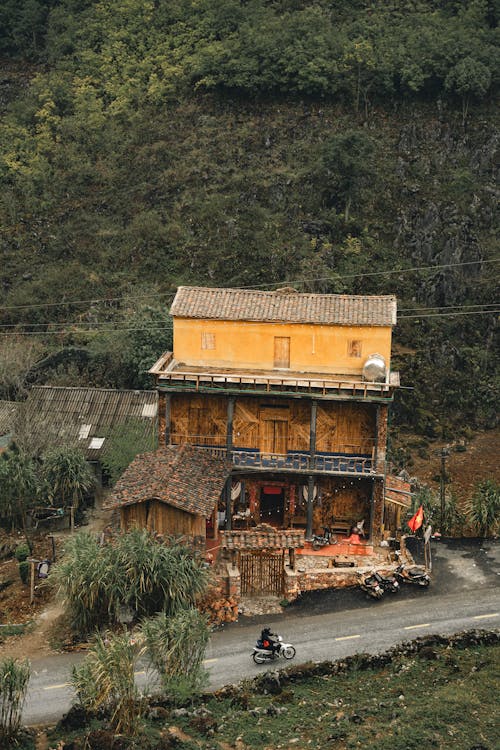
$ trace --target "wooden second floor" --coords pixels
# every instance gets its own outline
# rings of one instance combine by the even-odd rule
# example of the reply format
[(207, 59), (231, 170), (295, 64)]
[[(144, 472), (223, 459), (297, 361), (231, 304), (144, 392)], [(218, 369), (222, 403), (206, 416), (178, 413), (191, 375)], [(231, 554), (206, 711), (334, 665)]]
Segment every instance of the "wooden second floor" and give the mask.
[(384, 471), (387, 424), (387, 405), (381, 404), (270, 397), (237, 396), (176, 393), (162, 396), (165, 400), (165, 421), (163, 425), (165, 440), (171, 444), (191, 443), (217, 455), (229, 454), (235, 467), (250, 471), (267, 471), (278, 470), (282, 472), (359, 475), (382, 475)]

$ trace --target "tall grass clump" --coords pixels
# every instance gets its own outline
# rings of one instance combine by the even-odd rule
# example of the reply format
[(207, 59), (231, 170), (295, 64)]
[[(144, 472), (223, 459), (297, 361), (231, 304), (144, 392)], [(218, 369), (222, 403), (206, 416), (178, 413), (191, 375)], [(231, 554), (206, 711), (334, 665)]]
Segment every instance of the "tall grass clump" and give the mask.
[(114, 732), (134, 736), (138, 731), (144, 703), (137, 688), (134, 675), (137, 661), (140, 654), (140, 646), (124, 632), (119, 634), (109, 634), (105, 637), (97, 635), (95, 641), (84, 662), (79, 666), (73, 668), (71, 680), (79, 703), (88, 711), (93, 712), (103, 709), (110, 712), (110, 723)]
[(467, 508), (467, 517), (474, 529), (484, 538), (490, 533), (495, 533), (498, 529), (500, 525), (500, 485), (496, 484), (494, 480), (489, 479), (477, 484), (474, 493), (470, 499)]
[(133, 530), (120, 536), (110, 544), (100, 545), (96, 538), (84, 532), (75, 535), (67, 545), (64, 558), (52, 569), (51, 580), (59, 596), (64, 602), (74, 630), (79, 633), (86, 633), (99, 626), (117, 624), (120, 612), (124, 607), (132, 610), (136, 619), (153, 615), (162, 611), (170, 615), (195, 605), (197, 599), (206, 589), (209, 579), (209, 573), (193, 555), (189, 548), (173, 540), (166, 543), (157, 540), (145, 530)]
[(10, 747), (20, 729), (22, 712), (30, 676), (30, 665), (27, 660), (19, 661), (12, 658), (8, 658), (0, 662), (0, 747)]
[(194, 608), (180, 611), (170, 618), (163, 612), (142, 622), (140, 630), (142, 640), (152, 666), (159, 674), (163, 690), (170, 699), (183, 701), (199, 692), (206, 685), (207, 676), (203, 663), (209, 636), (209, 630), (207, 618)]

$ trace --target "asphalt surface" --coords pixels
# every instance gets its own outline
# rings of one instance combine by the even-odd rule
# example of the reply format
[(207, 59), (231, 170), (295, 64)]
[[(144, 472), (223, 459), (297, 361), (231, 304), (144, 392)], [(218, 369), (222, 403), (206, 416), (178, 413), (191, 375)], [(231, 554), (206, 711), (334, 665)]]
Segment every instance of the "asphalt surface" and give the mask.
[[(209, 672), (210, 688), (215, 688), (260, 674), (267, 668), (285, 668), (290, 663), (280, 659), (268, 665), (256, 666), (251, 659), (252, 646), (263, 625), (267, 625), (297, 647), (296, 663), (342, 658), (360, 652), (379, 653), (399, 643), (430, 633), (449, 634), (474, 628), (497, 629), (500, 624), (500, 544), (498, 540), (483, 542), (478, 540), (432, 542), (432, 582), (428, 589), (406, 584), (396, 596), (388, 593), (379, 601), (368, 599), (360, 589), (314, 592), (304, 595), (280, 615), (252, 617), (243, 617), (213, 634), (207, 651), (205, 664)], [(55, 722), (69, 709), (73, 691), (68, 683), (72, 666), (85, 657), (80, 654), (63, 654), (32, 662), (32, 677), (23, 716), (27, 725)], [(152, 689), (154, 678), (144, 666), (138, 666), (137, 683), (144, 689)], [(414, 558), (419, 561), (423, 550), (411, 539)]]

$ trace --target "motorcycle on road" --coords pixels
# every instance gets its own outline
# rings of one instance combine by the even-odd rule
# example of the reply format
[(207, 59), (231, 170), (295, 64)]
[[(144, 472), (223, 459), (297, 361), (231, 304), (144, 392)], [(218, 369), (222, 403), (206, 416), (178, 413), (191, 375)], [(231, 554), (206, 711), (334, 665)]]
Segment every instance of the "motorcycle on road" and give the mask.
[(252, 654), (252, 658), (256, 664), (261, 664), (282, 657), (288, 660), (295, 658), (296, 650), (292, 644), (283, 642), (282, 636), (277, 636), (274, 642), (274, 649), (269, 648), (265, 648), (259, 645), (259, 641), (255, 644)]

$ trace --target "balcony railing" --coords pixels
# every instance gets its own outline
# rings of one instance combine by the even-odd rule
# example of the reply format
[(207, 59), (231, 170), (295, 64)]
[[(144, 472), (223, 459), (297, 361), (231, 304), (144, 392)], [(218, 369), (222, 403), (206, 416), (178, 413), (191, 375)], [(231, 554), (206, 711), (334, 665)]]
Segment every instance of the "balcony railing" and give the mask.
[(360, 456), (340, 454), (317, 454), (311, 455), (307, 453), (289, 452), (287, 454), (263, 453), (255, 449), (233, 450), (229, 451), (225, 448), (209, 446), (199, 446), (213, 455), (224, 457), (230, 457), (235, 467), (251, 470), (278, 470), (305, 473), (318, 473), (344, 475), (379, 475), (383, 473), (383, 462), (379, 461), (375, 462), (371, 456)]

